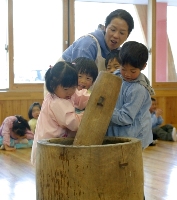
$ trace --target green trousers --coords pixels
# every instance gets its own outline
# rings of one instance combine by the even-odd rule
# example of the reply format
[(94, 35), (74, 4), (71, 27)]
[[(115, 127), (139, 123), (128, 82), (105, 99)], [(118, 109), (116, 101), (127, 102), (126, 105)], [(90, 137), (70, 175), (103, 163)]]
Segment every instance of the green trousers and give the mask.
[(173, 141), (172, 136), (172, 134), (173, 126), (169, 124), (159, 127), (152, 128), (153, 136), (153, 140), (154, 140), (158, 139), (168, 141)]

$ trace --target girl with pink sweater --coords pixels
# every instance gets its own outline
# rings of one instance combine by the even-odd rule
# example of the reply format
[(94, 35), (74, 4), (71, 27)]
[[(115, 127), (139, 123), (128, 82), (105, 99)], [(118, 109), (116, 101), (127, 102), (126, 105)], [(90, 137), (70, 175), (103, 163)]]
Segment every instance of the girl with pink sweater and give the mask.
[(38, 118), (33, 144), (32, 148), (31, 159), (32, 164), (35, 164), (36, 158), (37, 145), (37, 141), (43, 139), (55, 138), (64, 137), (68, 137), (70, 132), (76, 132), (80, 124), (83, 113), (81, 114), (75, 114), (75, 107), (79, 109), (84, 109), (86, 106), (90, 95), (86, 89), (81, 90), (77, 90), (78, 80), (78, 75), (73, 64), (63, 61), (59, 61), (61, 62), (56, 63), (53, 67), (48, 69), (45, 76), (45, 82), (48, 92), (44, 99), (39, 117)]
[(10, 150), (11, 151), (16, 149), (15, 146), (11, 146), (11, 140), (15, 140), (14, 141), (15, 144), (20, 143), (28, 143), (28, 140), (32, 140), (34, 138), (34, 134), (33, 133), (30, 129), (30, 127), (27, 120), (25, 119), (21, 116), (15, 115), (17, 116), (10, 116), (5, 118), (0, 128), (0, 137), (2, 137), (2, 144), (1, 149), (8, 150), (8, 151)]

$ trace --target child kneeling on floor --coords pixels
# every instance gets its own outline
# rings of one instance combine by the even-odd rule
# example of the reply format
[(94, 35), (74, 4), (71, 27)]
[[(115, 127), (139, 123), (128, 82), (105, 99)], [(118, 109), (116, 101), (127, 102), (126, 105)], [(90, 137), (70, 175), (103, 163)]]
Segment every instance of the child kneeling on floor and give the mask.
[[(30, 129), (30, 125), (29, 127), (28, 121), (21, 116), (16, 115), (14, 116), (10, 116), (5, 118), (0, 128), (0, 136), (2, 140), (1, 150), (2, 149), (10, 151), (14, 150), (17, 148), (15, 147), (17, 144), (21, 144), (22, 149), (24, 145), (22, 144), (26, 144), (25, 147), (23, 148), (30, 147), (30, 146), (26, 145), (28, 144), (28, 140), (32, 141), (34, 137), (34, 135), (32, 131)], [(32, 147), (32, 142), (31, 145)]]

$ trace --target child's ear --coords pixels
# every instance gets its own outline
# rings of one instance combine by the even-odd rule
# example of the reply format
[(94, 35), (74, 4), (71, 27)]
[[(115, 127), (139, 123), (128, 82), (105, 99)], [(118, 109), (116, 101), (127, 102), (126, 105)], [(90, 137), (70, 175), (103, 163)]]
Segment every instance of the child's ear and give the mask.
[(147, 64), (148, 63), (145, 63), (142, 69), (143, 70), (146, 68)]

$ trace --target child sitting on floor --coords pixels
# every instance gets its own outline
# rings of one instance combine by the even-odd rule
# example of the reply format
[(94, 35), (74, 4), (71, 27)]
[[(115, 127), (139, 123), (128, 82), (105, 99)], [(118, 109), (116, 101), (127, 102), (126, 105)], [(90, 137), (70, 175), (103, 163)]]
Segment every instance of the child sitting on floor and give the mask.
[(30, 120), (28, 122), (32, 132), (35, 133), (36, 126), (37, 120), (39, 116), (41, 108), (41, 107), (40, 103), (36, 102), (34, 103), (29, 107), (28, 116)]
[[(30, 127), (27, 120), (22, 117), (23, 116), (19, 116), (15, 115), (17, 116), (10, 116), (4, 119), (4, 120), (0, 128), (0, 135), (2, 138), (2, 144), (1, 149), (10, 150), (15, 150), (15, 144), (20, 143), (28, 143), (28, 140), (33, 140), (34, 136), (35, 135), (31, 132)], [(11, 139), (15, 140), (13, 146), (11, 146)]]
[(158, 108), (157, 109), (156, 99), (151, 97), (152, 104), (151, 105), (150, 109), (149, 109), (151, 116), (152, 125), (153, 141), (149, 146), (155, 146), (157, 138), (158, 139), (168, 141), (172, 141), (176, 142), (177, 140), (177, 135), (176, 128), (171, 125), (172, 124), (168, 124), (161, 126), (159, 125), (161, 125), (163, 121), (162, 114), (162, 110)]

